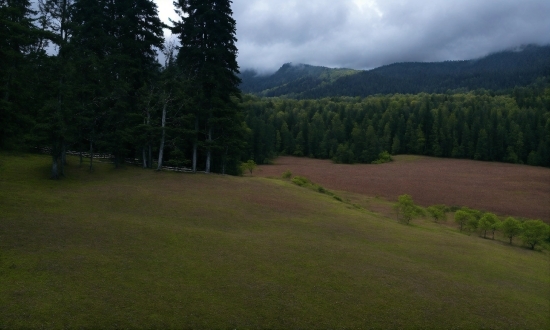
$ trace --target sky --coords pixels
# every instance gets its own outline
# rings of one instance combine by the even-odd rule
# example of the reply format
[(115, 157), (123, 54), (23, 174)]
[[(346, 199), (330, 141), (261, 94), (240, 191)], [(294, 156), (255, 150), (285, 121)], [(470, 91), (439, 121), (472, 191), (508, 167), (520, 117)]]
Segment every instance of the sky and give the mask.
[[(550, 1), (546, 0), (299, 0), (232, 0), (233, 17), (237, 24), (237, 36), (238, 60), (241, 70), (254, 69), (262, 73), (274, 72), (285, 63), (291, 62), (337, 68), (370, 69), (391, 63), (412, 61), (429, 62), (451, 60), (464, 60), (482, 57), (494, 52), (529, 44), (550, 45)], [(158, 6), (161, 19), (167, 22), (169, 17), (176, 18), (171, 0), (155, 0)]]

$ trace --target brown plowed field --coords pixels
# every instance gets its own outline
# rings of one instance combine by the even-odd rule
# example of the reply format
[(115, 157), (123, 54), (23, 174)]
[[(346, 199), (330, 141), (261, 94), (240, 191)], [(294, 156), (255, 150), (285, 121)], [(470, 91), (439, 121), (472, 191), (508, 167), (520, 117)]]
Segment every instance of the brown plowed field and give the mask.
[(417, 203), (423, 206), (442, 204), (450, 206), (466, 206), (503, 215), (540, 219), (550, 224), (550, 169), (522, 165), (464, 160), (402, 155), (395, 156), (393, 162), (380, 165), (360, 164), (349, 165), (343, 164), (335, 164), (329, 160), (289, 157), (280, 157), (275, 160), (274, 165), (264, 165), (259, 167), (255, 175), (267, 177), (280, 177), (285, 170), (290, 170), (293, 175), (304, 176), (328, 189), (347, 191), (372, 196), (378, 196), (394, 202), (400, 194), (410, 194)]

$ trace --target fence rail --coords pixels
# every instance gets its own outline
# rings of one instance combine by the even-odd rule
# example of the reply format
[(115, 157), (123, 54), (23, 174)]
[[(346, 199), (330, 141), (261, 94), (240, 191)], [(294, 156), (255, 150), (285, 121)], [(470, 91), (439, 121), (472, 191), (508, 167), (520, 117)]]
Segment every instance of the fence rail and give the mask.
[[(189, 173), (193, 173), (192, 168), (180, 167), (162, 166), (161, 169), (163, 170), (176, 172)], [(115, 157), (111, 154), (95, 153), (93, 155), (93, 159), (107, 159), (113, 162)], [(76, 156), (81, 156), (84, 158), (90, 158), (90, 153), (86, 152), (82, 152), (67, 150), (65, 154)], [(130, 164), (138, 166), (142, 166), (142, 161), (139, 159), (135, 159), (128, 158), (124, 159), (125, 164)], [(42, 148), (36, 148), (42, 153), (47, 154), (51, 154), (51, 148), (44, 147)], [(199, 173), (205, 173), (207, 172), (201, 171), (196, 171)], [(158, 160), (153, 160), (153, 161), (158, 163)]]

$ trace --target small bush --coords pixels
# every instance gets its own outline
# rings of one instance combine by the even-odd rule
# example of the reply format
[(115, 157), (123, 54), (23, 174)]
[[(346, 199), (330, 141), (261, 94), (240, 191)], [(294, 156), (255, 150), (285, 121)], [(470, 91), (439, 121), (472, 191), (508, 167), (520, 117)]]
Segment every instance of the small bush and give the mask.
[(459, 206), (454, 205), (452, 206), (451, 206), (447, 208), (447, 212), (455, 212), (461, 209), (461, 207)]
[(343, 201), (342, 198), (341, 198), (338, 196), (334, 195), (333, 198), (338, 201), (342, 202)]
[(291, 174), (290, 170), (285, 170), (287, 171), (283, 172), (282, 177), (284, 179), (290, 179), (292, 176), (292, 172)]
[(318, 186), (317, 189), (318, 192), (323, 193), (323, 194), (327, 192), (326, 189), (325, 190), (322, 186)]
[(445, 221), (446, 219), (446, 213), (447, 207), (444, 205), (439, 204), (441, 205), (433, 205), (427, 208), (427, 211), (432, 218), (434, 222), (438, 223), (440, 221)]
[(308, 179), (304, 177), (299, 176), (295, 176), (291, 181), (293, 181), (291, 182), (299, 186), (304, 186), (308, 184), (311, 184), (311, 181)]
[(396, 211), (397, 215), (397, 220), (406, 224), (409, 224), (412, 219), (420, 217), (424, 215), (424, 211), (414, 203), (411, 196), (406, 194), (398, 196), (398, 203), (393, 207)]
[(383, 151), (383, 152), (379, 154), (378, 159), (372, 162), (372, 164), (378, 164), (387, 163), (393, 161), (392, 157), (391, 156), (387, 151)]
[(257, 166), (257, 165), (253, 160), (249, 160), (245, 163), (242, 163), (240, 167), (243, 173), (244, 172), (249, 171), (252, 176), (253, 169), (254, 170)]

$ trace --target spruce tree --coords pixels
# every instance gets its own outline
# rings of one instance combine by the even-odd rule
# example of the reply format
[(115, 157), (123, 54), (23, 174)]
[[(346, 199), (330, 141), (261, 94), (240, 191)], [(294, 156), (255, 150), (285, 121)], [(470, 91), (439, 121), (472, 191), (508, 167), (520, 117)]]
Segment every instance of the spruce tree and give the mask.
[(0, 0), (0, 131), (0, 148), (23, 145), (22, 137), (30, 127), (32, 120), (28, 115), (29, 102), (32, 92), (28, 87), (32, 81), (28, 81), (26, 74), (30, 65), (32, 56), (36, 51), (35, 47), (41, 33), (35, 26), (33, 17), (36, 13), (31, 8), (30, 0)]
[(78, 79), (79, 93), (84, 108), (80, 122), (87, 134), (91, 152), (94, 145), (98, 145), (115, 155), (115, 164), (118, 165), (123, 158), (136, 149), (141, 149), (141, 139), (132, 135), (136, 127), (142, 123), (143, 93), (147, 93), (147, 88), (142, 88), (157, 75), (159, 68), (156, 58), (156, 49), (163, 49), (163, 24), (159, 19), (156, 4), (150, 0), (77, 0), (75, 4), (73, 19), (74, 33), (71, 44), (75, 63), (80, 69)]
[(237, 51), (235, 44), (236, 23), (232, 17), (231, 0), (179, 0), (174, 2), (177, 13), (181, 20), (173, 24), (172, 32), (179, 36), (180, 48), (177, 58), (177, 63), (183, 73), (193, 81), (193, 89), (187, 92), (192, 101), (195, 118), (195, 135), (193, 145), (193, 172), (197, 169), (198, 148), (201, 143), (206, 157), (205, 171), (210, 173), (214, 151), (222, 158), (222, 172), (228, 160), (235, 160), (242, 136), (242, 115), (237, 103), (241, 96), (239, 88), (240, 80), (237, 76), (239, 69), (236, 59)]

